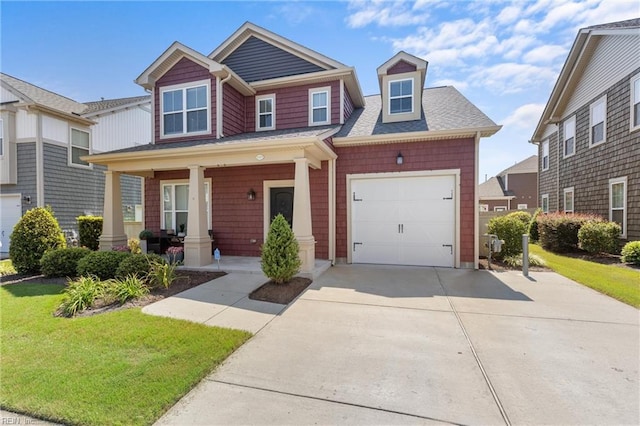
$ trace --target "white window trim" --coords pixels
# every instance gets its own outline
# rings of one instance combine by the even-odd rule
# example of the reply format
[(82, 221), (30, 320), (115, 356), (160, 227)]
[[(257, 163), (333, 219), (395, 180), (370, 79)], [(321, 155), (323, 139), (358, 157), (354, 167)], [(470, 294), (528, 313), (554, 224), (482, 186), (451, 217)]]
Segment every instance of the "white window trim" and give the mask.
[[(574, 156), (576, 151), (576, 119), (575, 115), (565, 121), (563, 125), (563, 158), (568, 158)], [(566, 153), (567, 133), (567, 125), (573, 122), (573, 152), (568, 154)]]
[[(549, 141), (547, 138), (546, 140), (542, 142), (542, 146), (541, 167), (541, 171), (545, 171), (549, 170), (550, 157), (549, 152)], [(544, 161), (545, 157), (547, 158), (547, 162), (546, 167)], [(545, 147), (546, 149), (546, 156), (545, 153)]]
[[(541, 206), (543, 213), (548, 213), (549, 211), (549, 194), (542, 194), (541, 199)], [(546, 210), (545, 207), (545, 199), (546, 201)]]
[(640, 103), (640, 93), (635, 93), (635, 83), (640, 81), (640, 74), (639, 74), (631, 78), (630, 83), (630, 132), (637, 131), (635, 130), (640, 130), (640, 122), (635, 127), (633, 123), (634, 113), (634, 96), (638, 96)]
[[(267, 94), (265, 95), (260, 95), (255, 97), (255, 121), (256, 119), (255, 127), (256, 131), (276, 130), (276, 94)], [(272, 99), (272, 113), (271, 111), (272, 119), (272, 126), (268, 127), (260, 127), (260, 117), (259, 102), (266, 99)]]
[(73, 163), (73, 152), (72, 154), (73, 143), (72, 134), (74, 130), (88, 134), (89, 140), (88, 155), (92, 155), (92, 133), (88, 130), (75, 127), (70, 127), (69, 130), (68, 156), (68, 166), (73, 167), (84, 169), (92, 169), (94, 164), (90, 163), (85, 165)]
[[(331, 86), (326, 87), (314, 88), (308, 90), (309, 113), (308, 122), (308, 126), (315, 126), (322, 125), (331, 124)], [(313, 113), (314, 109), (313, 104), (313, 95), (317, 93), (321, 93), (323, 92), (327, 93), (327, 107), (326, 105), (327, 113), (327, 120), (320, 122), (313, 122)]]
[(479, 204), (479, 211), (482, 212), (488, 212), (489, 210), (489, 205), (487, 204)]
[[(164, 86), (160, 88), (159, 99), (160, 106), (159, 110), (160, 130), (160, 139), (165, 139), (188, 136), (196, 136), (211, 133), (211, 93), (210, 80), (200, 80), (191, 82), (168, 86)], [(199, 87), (201, 86), (206, 86), (206, 93), (207, 105), (206, 109), (207, 123), (207, 129), (203, 131), (193, 132), (187, 132), (187, 110), (186, 93), (187, 89)], [(183, 107), (182, 111), (183, 117), (183, 133), (174, 133), (169, 135), (165, 135), (164, 128), (164, 92), (182, 90), (183, 94)]]
[(500, 212), (507, 211), (507, 206), (494, 206), (493, 211), (496, 212)]
[[(164, 211), (164, 194), (163, 187), (166, 185), (181, 185), (185, 184), (189, 185), (190, 182), (189, 179), (172, 179), (170, 180), (161, 180), (159, 188), (160, 194), (160, 207), (159, 212), (160, 216), (160, 228), (166, 230), (165, 224)], [(207, 208), (207, 219), (208, 229), (212, 231), (212, 190), (211, 192), (212, 184), (212, 178), (205, 178), (203, 182), (208, 185), (209, 201)], [(176, 234), (180, 230), (175, 229)]]
[[(401, 78), (403, 79), (391, 80), (388, 81), (388, 112), (389, 116), (393, 116), (401, 114), (413, 114), (414, 110), (414, 98), (415, 94), (414, 83), (414, 78)], [(391, 110), (391, 99), (398, 99), (407, 97), (408, 96), (392, 97), (391, 94), (391, 83), (397, 83), (405, 81), (411, 81), (411, 111), (393, 112)]]
[(625, 239), (627, 236), (627, 231), (628, 223), (627, 218), (628, 210), (628, 206), (627, 191), (628, 193), (627, 177), (622, 177), (609, 179), (609, 220), (612, 221), (613, 219), (612, 210), (612, 186), (615, 184), (624, 183), (623, 204), (623, 231), (620, 237)]
[[(606, 143), (607, 139), (607, 96), (603, 95), (602, 97), (598, 99), (590, 105), (589, 116), (589, 126), (588, 130), (589, 134), (589, 148), (599, 146)], [(601, 142), (594, 143), (592, 139), (593, 138), (592, 133), (593, 123), (592, 121), (593, 111), (596, 106), (600, 104), (600, 103), (604, 103), (604, 109), (603, 132), (603, 138)]]
[[(564, 212), (567, 213), (574, 213), (575, 209), (575, 194), (574, 187), (563, 188), (563, 202)], [(567, 195), (571, 193), (572, 203), (572, 207), (569, 211), (566, 207), (567, 205)]]
[(517, 204), (517, 210), (524, 210), (528, 209), (528, 204)]
[(3, 121), (4, 120), (0, 119), (0, 158), (3, 158), (5, 150), (4, 141), (4, 128)]

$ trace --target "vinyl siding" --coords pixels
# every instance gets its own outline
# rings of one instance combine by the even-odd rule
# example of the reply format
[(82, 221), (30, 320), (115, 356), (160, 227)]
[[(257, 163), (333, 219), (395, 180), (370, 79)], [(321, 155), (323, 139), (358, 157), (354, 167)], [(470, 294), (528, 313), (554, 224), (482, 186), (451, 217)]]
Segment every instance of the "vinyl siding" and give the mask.
[(89, 131), (89, 129), (83, 126), (70, 124), (66, 121), (62, 120), (43, 114), (42, 117), (42, 135), (44, 140), (59, 142), (65, 144), (69, 142), (70, 126), (84, 131)]
[(229, 84), (225, 84), (223, 87), (223, 133), (225, 136), (229, 136), (245, 132), (245, 97)]
[(35, 142), (31, 143), (25, 143), (17, 144), (18, 167), (17, 172), (17, 185), (0, 185), (0, 191), (4, 194), (20, 194), (31, 197), (31, 205), (23, 202), (22, 207), (22, 214), (33, 207), (37, 206), (36, 189), (36, 153)]
[(416, 69), (416, 65), (412, 64), (409, 63), (403, 60), (400, 60), (400, 61), (391, 67), (387, 70), (387, 75), (398, 74), (408, 72), (415, 72), (417, 68)]
[(28, 113), (22, 109), (19, 109), (16, 114), (16, 140), (25, 139), (31, 139), (36, 137), (36, 128), (37, 124), (36, 119), (36, 114), (32, 114)]
[[(99, 123), (92, 127), (92, 139), (93, 151), (96, 153), (109, 151), (126, 148), (137, 145), (147, 144), (151, 142), (151, 116), (150, 112), (136, 106), (129, 109), (115, 112), (109, 112), (99, 116), (92, 116), (91, 119)], [(146, 104), (146, 108), (150, 110), (150, 104)]]
[[(121, 180), (122, 207), (124, 221), (135, 221), (135, 205), (142, 205), (142, 178), (128, 175), (121, 175), (120, 181)], [(131, 210), (127, 209), (127, 206), (132, 206)]]
[(248, 82), (251, 82), (287, 76), (323, 71), (324, 69), (255, 37), (251, 36), (221, 62), (228, 66), (243, 79)]

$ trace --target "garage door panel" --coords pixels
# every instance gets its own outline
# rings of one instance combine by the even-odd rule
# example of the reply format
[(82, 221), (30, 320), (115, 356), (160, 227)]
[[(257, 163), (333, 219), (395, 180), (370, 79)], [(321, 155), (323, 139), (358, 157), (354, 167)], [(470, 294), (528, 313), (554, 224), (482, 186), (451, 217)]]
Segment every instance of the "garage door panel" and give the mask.
[(454, 175), (444, 176), (399, 177), (352, 180), (352, 240), (355, 244), (352, 248), (352, 261), (356, 263), (372, 263), (454, 267), (454, 245), (456, 220), (454, 191), (456, 179)]

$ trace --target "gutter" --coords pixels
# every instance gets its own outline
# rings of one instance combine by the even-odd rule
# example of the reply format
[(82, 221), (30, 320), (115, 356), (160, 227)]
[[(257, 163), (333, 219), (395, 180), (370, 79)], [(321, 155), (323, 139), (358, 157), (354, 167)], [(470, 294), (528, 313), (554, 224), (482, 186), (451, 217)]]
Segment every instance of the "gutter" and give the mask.
[(475, 137), (479, 134), (480, 137), (486, 137), (491, 136), (499, 131), (503, 127), (500, 125), (479, 128), (457, 129), (411, 132), (374, 135), (335, 137), (333, 141), (334, 146), (341, 147), (359, 145), (370, 145), (391, 143), (414, 142), (427, 140), (450, 139), (461, 137)]
[(219, 138), (224, 137), (223, 130), (223, 85), (227, 82), (232, 78), (232, 74), (229, 72), (225, 78), (221, 80), (219, 76), (216, 76), (216, 139), (221, 139)]

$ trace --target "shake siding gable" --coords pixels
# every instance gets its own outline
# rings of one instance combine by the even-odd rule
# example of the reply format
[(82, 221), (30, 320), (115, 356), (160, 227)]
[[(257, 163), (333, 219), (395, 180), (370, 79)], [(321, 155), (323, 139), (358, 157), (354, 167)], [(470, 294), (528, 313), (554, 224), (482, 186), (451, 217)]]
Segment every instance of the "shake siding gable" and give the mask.
[(398, 74), (408, 72), (415, 72), (417, 68), (416, 69), (416, 65), (412, 64), (409, 63), (403, 60), (400, 60), (400, 61), (391, 67), (387, 70), (387, 75)]
[[(155, 141), (157, 144), (164, 143), (188, 140), (207, 139), (216, 134), (216, 79), (205, 68), (194, 62), (186, 58), (182, 58), (156, 82), (154, 94), (154, 103)], [(160, 123), (162, 119), (162, 115), (160, 97), (160, 92), (163, 87), (193, 82), (203, 80), (210, 80), (210, 129), (211, 133), (197, 136), (189, 135), (161, 138)]]
[(353, 112), (354, 108), (353, 102), (351, 96), (346, 88), (345, 87), (344, 94), (344, 121), (346, 122), (349, 118)]
[(223, 133), (225, 136), (229, 136), (245, 132), (245, 97), (234, 88), (228, 84), (224, 84), (223, 89)]

